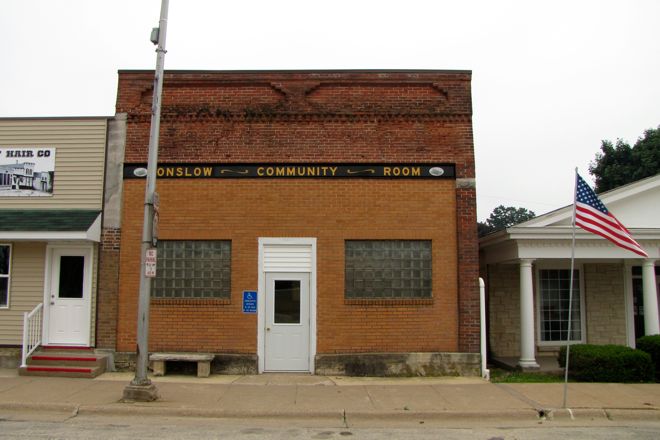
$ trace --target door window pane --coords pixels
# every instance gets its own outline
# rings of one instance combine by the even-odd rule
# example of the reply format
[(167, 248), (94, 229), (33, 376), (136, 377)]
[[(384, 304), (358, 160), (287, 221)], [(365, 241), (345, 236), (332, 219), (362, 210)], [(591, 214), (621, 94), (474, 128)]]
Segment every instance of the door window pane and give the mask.
[(0, 275), (8, 275), (9, 273), (10, 251), (10, 247), (6, 245), (0, 245)]
[(8, 305), (8, 278), (0, 277), (0, 306), (4, 306), (3, 307)]
[(60, 260), (59, 289), (59, 298), (79, 299), (83, 298), (84, 256), (62, 256)]
[(9, 287), (9, 275), (10, 267), (11, 247), (8, 245), (0, 245), (0, 307), (8, 307)]
[(274, 303), (274, 324), (300, 324), (300, 280), (275, 280)]

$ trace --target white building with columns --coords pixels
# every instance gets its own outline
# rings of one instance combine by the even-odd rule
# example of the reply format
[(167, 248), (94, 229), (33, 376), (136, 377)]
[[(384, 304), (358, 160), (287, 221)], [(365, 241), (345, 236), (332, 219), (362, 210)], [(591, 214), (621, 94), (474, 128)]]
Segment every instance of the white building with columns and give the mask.
[[(487, 297), (489, 354), (496, 360), (530, 369), (538, 368), (540, 363), (552, 364), (560, 346), (565, 345), (568, 337), (571, 250), (573, 205), (569, 205), (515, 226), (494, 233), (480, 239), (480, 255), (481, 275), (486, 281)], [(598, 195), (604, 204), (627, 228), (649, 255), (647, 259), (614, 245), (605, 239), (577, 228), (576, 233), (571, 331), (573, 341), (592, 344), (619, 344), (634, 347), (636, 339), (644, 335), (659, 334), (658, 295), (660, 276), (660, 174)]]

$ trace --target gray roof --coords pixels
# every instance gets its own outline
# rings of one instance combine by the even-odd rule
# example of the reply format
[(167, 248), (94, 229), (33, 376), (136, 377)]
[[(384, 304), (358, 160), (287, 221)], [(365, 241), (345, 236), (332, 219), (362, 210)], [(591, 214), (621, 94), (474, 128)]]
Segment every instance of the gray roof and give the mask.
[(0, 231), (38, 231), (42, 232), (49, 231), (87, 231), (97, 218), (100, 212), (97, 210), (68, 210), (46, 209), (33, 209), (29, 210), (21, 209), (0, 209)]

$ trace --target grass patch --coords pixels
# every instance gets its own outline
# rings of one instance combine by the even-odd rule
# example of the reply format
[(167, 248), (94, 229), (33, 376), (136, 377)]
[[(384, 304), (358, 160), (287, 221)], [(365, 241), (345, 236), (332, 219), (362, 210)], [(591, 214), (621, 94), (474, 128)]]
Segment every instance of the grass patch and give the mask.
[(536, 372), (532, 372), (510, 371), (496, 368), (490, 370), (491, 382), (496, 383), (559, 383), (564, 381), (564, 377), (563, 374), (556, 374)]

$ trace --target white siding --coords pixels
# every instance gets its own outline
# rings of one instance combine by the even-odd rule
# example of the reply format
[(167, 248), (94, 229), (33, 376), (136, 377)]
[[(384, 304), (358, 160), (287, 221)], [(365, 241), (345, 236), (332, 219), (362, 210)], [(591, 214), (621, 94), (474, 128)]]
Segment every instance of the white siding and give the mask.
[(44, 147), (55, 148), (55, 169), (53, 195), (46, 197), (0, 197), (0, 209), (15, 208), (36, 209), (43, 208), (66, 209), (101, 209), (103, 197), (103, 181), (107, 124), (107, 118), (73, 118), (71, 119), (0, 119), (0, 148), (17, 147)]
[(45, 257), (46, 242), (13, 242), (12, 247), (12, 260), (10, 286), (9, 309), (0, 309), (0, 345), (22, 345), (23, 313), (31, 311), (35, 306), (43, 301)]
[(264, 245), (263, 256), (264, 272), (312, 272), (312, 245), (286, 245)]

